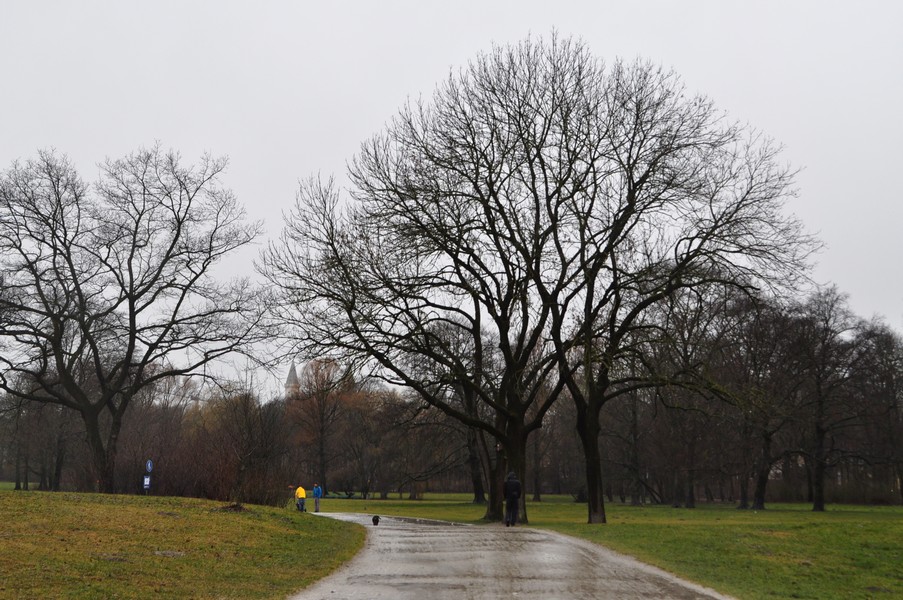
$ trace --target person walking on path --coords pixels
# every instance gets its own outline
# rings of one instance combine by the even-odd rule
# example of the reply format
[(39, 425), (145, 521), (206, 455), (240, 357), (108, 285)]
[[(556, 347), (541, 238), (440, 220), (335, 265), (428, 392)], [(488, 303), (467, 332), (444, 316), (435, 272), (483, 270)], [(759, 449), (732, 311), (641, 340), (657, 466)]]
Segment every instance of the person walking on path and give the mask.
[(297, 509), (302, 512), (306, 512), (305, 504), (306, 496), (306, 491), (300, 484), (295, 491), (296, 503)]
[(506, 503), (505, 521), (506, 527), (515, 525), (518, 518), (519, 506), (519, 502), (521, 495), (521, 483), (517, 478), (514, 472), (510, 472), (507, 476), (503, 490)]
[(320, 500), (323, 494), (322, 488), (320, 487), (318, 483), (315, 483), (313, 490), (313, 495), (315, 503), (315, 512), (320, 512)]

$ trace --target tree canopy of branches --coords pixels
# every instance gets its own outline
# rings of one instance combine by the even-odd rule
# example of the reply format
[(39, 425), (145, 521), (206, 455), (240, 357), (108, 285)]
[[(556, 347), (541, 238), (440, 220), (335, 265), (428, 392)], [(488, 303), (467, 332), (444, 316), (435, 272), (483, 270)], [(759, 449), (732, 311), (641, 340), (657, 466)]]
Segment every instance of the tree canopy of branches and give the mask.
[[(526, 435), (539, 428), (551, 404), (566, 390), (576, 405), (577, 425), (586, 459), (589, 522), (604, 522), (598, 438), (600, 408), (612, 398), (649, 383), (649, 375), (619, 366), (619, 361), (643, 364), (639, 342), (650, 325), (645, 314), (681, 288), (697, 288), (715, 281), (751, 286), (798, 276), (812, 247), (797, 221), (782, 214), (783, 202), (792, 192), (792, 170), (778, 162), (778, 148), (760, 133), (726, 121), (709, 100), (688, 94), (677, 76), (643, 62), (604, 64), (578, 42), (553, 36), (547, 41), (531, 39), (483, 54), (438, 87), (430, 100), (406, 105), (382, 133), (365, 142), (349, 168), (352, 185), (348, 203), (334, 183), (311, 180), (303, 184), (281, 241), (267, 249), (262, 271), (282, 293), (277, 318), (295, 325), (299, 349), (312, 353), (326, 349), (340, 360), (367, 362), (388, 381), (415, 389), (426, 401), (458, 419), (495, 437), (503, 450), (495, 467), (506, 461), (523, 479)], [(491, 516), (500, 478), (495, 474), (487, 516)]]
[(205, 156), (196, 166), (182, 166), (178, 156), (156, 147), (103, 163), (99, 180), (93, 187), (83, 182), (68, 159), (53, 152), (40, 152), (36, 159), (14, 164), (0, 176), (0, 273), (5, 289), (0, 299), (0, 346), (0, 388), (11, 396), (42, 403), (55, 403), (77, 411), (83, 418), (101, 491), (113, 491), (117, 441), (123, 417), (132, 399), (143, 389), (165, 378), (194, 373), (213, 362), (254, 342), (262, 333), (256, 293), (246, 278), (220, 283), (211, 272), (222, 259), (253, 241), (260, 225), (245, 221), (242, 207), (220, 181), (226, 161)]

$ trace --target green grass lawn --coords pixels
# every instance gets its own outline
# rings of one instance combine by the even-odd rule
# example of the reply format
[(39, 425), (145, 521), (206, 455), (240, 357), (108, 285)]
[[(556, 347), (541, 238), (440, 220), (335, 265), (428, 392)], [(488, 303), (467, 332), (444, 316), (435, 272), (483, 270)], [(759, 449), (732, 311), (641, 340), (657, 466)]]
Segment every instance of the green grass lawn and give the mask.
[(245, 505), (244, 510), (232, 510), (221, 503), (191, 499), (89, 494), (0, 491), (0, 598), (56, 598), (81, 599), (134, 598), (282, 598), (320, 578), (353, 556), (363, 543), (365, 531), (361, 527), (328, 519), (321, 519), (289, 509)]
[[(574, 503), (570, 497), (545, 497), (542, 503), (527, 503), (531, 526), (550, 529), (597, 543), (633, 556), (688, 579), (743, 599), (808, 598), (903, 598), (903, 507), (830, 506), (827, 513), (813, 513), (808, 505), (772, 505), (765, 511), (739, 511), (729, 505), (703, 505), (693, 510), (654, 506), (635, 507), (613, 504), (607, 506), (608, 525), (586, 525), (586, 506)], [(485, 508), (471, 504), (467, 495), (435, 495), (421, 501), (383, 500), (324, 500), (322, 510), (362, 512), (385, 515), (400, 515), (479, 523)]]

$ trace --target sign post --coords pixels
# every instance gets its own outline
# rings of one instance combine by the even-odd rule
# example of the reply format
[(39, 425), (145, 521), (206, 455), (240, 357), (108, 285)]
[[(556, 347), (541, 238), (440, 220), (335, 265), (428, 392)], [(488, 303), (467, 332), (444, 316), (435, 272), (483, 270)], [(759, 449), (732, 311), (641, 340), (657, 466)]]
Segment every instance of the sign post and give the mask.
[(146, 460), (146, 473), (143, 479), (143, 488), (145, 492), (145, 495), (147, 495), (150, 488), (151, 480), (150, 474), (153, 469), (153, 463), (151, 459)]

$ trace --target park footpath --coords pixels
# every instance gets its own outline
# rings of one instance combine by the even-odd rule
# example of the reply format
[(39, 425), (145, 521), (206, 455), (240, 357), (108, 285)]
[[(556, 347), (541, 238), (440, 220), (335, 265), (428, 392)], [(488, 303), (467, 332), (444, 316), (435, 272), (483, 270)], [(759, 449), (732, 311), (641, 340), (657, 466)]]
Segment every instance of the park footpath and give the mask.
[(553, 532), (526, 527), (476, 526), (409, 518), (382, 517), (376, 527), (370, 514), (338, 513), (318, 513), (322, 516), (358, 523), (368, 528), (366, 545), (352, 560), (330, 576), (293, 596), (290, 600), (413, 599), (437, 600), (496, 599), (666, 599), (671, 600), (730, 599), (714, 591), (680, 579), (666, 572), (594, 544)]

